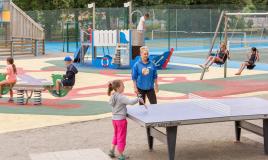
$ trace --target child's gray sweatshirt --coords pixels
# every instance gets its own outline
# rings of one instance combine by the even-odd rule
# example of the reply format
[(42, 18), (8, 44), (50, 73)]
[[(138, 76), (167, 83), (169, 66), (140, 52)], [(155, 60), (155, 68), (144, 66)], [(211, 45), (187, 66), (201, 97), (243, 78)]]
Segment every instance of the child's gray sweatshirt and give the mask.
[(112, 119), (115, 120), (119, 120), (126, 119), (127, 111), (127, 105), (133, 105), (139, 102), (139, 98), (131, 99), (130, 99), (123, 95), (117, 92), (114, 92), (111, 96), (109, 103), (112, 107), (112, 115), (113, 113)]

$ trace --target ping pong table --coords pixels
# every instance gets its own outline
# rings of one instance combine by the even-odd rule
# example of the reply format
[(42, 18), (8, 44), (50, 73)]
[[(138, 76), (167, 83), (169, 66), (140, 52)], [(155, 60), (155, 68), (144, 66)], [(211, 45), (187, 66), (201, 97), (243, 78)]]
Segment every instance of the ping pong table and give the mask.
[[(246, 98), (238, 98), (216, 99), (190, 99), (173, 103), (148, 105), (148, 110), (141, 106), (128, 106), (128, 118), (133, 120), (146, 128), (149, 149), (153, 150), (153, 142), (155, 138), (164, 143), (167, 144), (169, 160), (174, 160), (175, 154), (177, 131), (178, 126), (185, 125), (231, 121), (235, 121), (235, 128), (236, 140), (240, 142), (241, 128), (264, 137), (264, 150), (265, 154), (268, 154), (268, 100), (254, 97), (248, 97)], [(254, 120), (257, 119), (263, 119), (263, 126), (261, 127), (251, 123), (245, 120)], [(160, 131), (157, 127), (165, 127), (165, 132)]]

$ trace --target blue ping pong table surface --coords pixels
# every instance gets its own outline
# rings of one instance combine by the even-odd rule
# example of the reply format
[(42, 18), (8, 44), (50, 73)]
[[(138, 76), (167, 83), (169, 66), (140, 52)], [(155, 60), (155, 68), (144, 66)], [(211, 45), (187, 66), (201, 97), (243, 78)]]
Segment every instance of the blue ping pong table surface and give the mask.
[(128, 117), (133, 120), (145, 127), (152, 126), (160, 127), (163, 126), (173, 126), (189, 124), (205, 123), (216, 122), (229, 121), (242, 120), (259, 119), (263, 119), (267, 118), (268, 112), (268, 100), (263, 99), (255, 97), (246, 97), (244, 98), (237, 98), (215, 99), (190, 99), (181, 101), (174, 103), (157, 104), (153, 105), (148, 105), (148, 110), (143, 106), (128, 106)]

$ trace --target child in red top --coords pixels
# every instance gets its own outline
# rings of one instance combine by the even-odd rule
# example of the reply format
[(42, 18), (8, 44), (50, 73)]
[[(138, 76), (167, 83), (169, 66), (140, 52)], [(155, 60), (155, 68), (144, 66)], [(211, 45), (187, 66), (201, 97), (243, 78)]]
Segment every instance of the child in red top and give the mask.
[[(14, 59), (12, 57), (8, 57), (6, 61), (7, 61), (6, 74), (5, 72), (6, 76), (6, 80), (0, 82), (0, 91), (3, 91), (2, 90), (3, 85), (9, 85), (13, 86), (16, 82), (16, 76), (17, 72), (16, 67), (14, 63)], [(9, 102), (13, 102), (13, 91), (14, 90), (10, 89), (10, 97)], [(0, 99), (2, 96), (2, 92), (0, 92)]]

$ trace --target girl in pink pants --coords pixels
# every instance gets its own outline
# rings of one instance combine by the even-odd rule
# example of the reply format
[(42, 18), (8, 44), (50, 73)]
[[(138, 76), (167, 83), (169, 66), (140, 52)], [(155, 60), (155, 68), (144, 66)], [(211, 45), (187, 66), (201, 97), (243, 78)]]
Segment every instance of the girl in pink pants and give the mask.
[[(111, 96), (110, 99), (109, 103), (112, 107), (112, 111), (113, 117), (112, 115), (112, 120), (114, 131), (114, 133), (110, 153), (109, 151), (109, 156), (112, 158), (116, 157), (115, 156), (115, 148), (117, 145), (117, 149), (119, 154), (118, 160), (125, 160), (126, 158), (124, 154), (123, 153), (125, 149), (126, 144), (127, 126), (127, 119), (126, 121), (127, 110), (126, 106), (129, 105), (133, 105), (139, 102), (143, 103), (143, 101), (141, 98), (129, 99), (121, 93), (125, 92), (124, 91), (124, 86), (123, 81), (119, 80), (115, 80), (111, 82), (109, 82), (108, 89), (108, 95)], [(110, 92), (115, 91), (112, 93)]]

